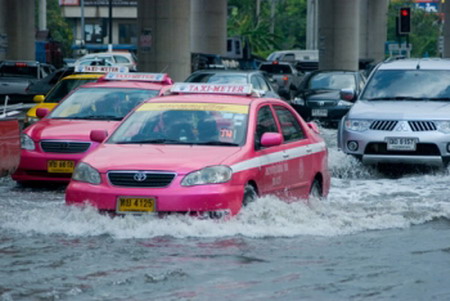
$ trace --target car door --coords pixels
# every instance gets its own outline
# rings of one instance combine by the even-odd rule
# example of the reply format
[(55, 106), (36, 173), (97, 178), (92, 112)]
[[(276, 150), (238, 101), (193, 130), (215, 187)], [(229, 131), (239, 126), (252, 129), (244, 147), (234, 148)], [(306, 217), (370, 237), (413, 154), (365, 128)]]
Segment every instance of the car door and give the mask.
[(285, 185), (289, 196), (300, 198), (306, 198), (309, 193), (311, 179), (315, 176), (311, 174), (312, 166), (312, 149), (310, 146), (310, 141), (303, 127), (305, 124), (300, 122), (296, 115), (287, 107), (280, 105), (275, 105), (274, 109), (278, 123), (280, 127), (284, 140), (282, 147), (283, 149), (283, 154), (286, 160), (287, 172)]
[(267, 132), (280, 132), (272, 109), (269, 104), (265, 104), (257, 108), (257, 114), (256, 127), (254, 130), (254, 156), (258, 158), (260, 167), (257, 181), (258, 183), (258, 188), (261, 195), (268, 194), (280, 194), (284, 192), (284, 184), (287, 179), (286, 168), (288, 167), (283, 163), (284, 146), (280, 145), (268, 147), (262, 147), (260, 143), (262, 135)]

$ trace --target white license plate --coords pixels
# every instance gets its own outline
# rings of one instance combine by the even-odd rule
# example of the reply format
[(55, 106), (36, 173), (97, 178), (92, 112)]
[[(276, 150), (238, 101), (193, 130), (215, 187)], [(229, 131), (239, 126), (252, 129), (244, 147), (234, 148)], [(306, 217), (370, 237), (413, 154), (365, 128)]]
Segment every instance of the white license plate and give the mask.
[(416, 144), (418, 140), (417, 138), (396, 137), (388, 137), (385, 139), (387, 143), (387, 150), (391, 150), (410, 151), (415, 151), (416, 149)]
[(326, 109), (312, 109), (311, 115), (315, 117), (327, 117), (328, 115), (328, 110)]

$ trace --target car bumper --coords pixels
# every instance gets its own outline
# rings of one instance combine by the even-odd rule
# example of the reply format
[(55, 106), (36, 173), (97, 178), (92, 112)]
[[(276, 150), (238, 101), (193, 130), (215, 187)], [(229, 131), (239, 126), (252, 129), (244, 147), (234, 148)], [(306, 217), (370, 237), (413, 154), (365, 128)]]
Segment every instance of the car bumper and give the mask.
[[(348, 154), (354, 155), (360, 158), (364, 164), (392, 163), (415, 164), (421, 164), (437, 166), (444, 166), (450, 158), (449, 146), (450, 140), (450, 134), (445, 134), (437, 131), (429, 132), (399, 132), (389, 131), (391, 132), (369, 130), (362, 132), (357, 132), (346, 130), (342, 130), (341, 140), (339, 144), (343, 151)], [(416, 138), (416, 148), (414, 151), (409, 151), (387, 150), (386, 138), (391, 137)], [(353, 150), (348, 146), (353, 142), (358, 144), (357, 149)]]
[(21, 150), (21, 157), (19, 166), (12, 176), (13, 180), (21, 182), (36, 181), (48, 181), (58, 183), (67, 183), (71, 180), (72, 173), (58, 173), (48, 172), (48, 160), (65, 160), (74, 161), (74, 165), (87, 154), (87, 152), (74, 154), (52, 154), (34, 151)]
[[(183, 213), (192, 212), (200, 213), (205, 212), (209, 212), (228, 211), (231, 215), (235, 215), (240, 209), (242, 205), (244, 187), (240, 185), (228, 183), (205, 185), (200, 185), (188, 187), (181, 186), (177, 177), (168, 187), (160, 188), (143, 188), (121, 187), (113, 186), (109, 184), (104, 184), (96, 185), (72, 180), (69, 184), (66, 191), (65, 200), (68, 205), (81, 205), (88, 204), (102, 211), (107, 211), (116, 212), (117, 206), (118, 198), (122, 196), (133, 197), (150, 197), (155, 199), (155, 212), (168, 213), (172, 212), (174, 213), (179, 212)], [(106, 183), (105, 176), (102, 183)]]
[(292, 104), (293, 108), (306, 120), (317, 120), (327, 122), (333, 122), (338, 123), (342, 118), (349, 111), (350, 107), (345, 106), (327, 107), (316, 107), (314, 108)]

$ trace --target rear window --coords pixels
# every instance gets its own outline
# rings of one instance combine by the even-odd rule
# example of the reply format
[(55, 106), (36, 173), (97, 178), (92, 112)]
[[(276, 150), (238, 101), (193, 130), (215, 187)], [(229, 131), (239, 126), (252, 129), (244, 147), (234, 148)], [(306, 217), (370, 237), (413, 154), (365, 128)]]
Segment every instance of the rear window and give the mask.
[(0, 76), (9, 77), (13, 77), (34, 78), (38, 78), (38, 70), (37, 66), (19, 65), (1, 65), (0, 68)]
[(291, 68), (288, 67), (290, 66), (282, 65), (272, 64), (270, 65), (262, 65), (260, 66), (260, 70), (265, 71), (269, 73), (276, 74), (292, 74), (292, 72)]

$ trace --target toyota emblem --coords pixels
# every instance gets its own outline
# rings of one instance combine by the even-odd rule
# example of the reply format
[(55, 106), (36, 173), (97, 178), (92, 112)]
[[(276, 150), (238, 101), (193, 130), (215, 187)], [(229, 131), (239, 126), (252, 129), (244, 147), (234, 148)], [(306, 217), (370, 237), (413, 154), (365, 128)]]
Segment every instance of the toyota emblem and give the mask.
[(134, 177), (133, 177), (135, 181), (140, 182), (142, 182), (146, 180), (147, 179), (147, 175), (145, 173), (141, 172), (134, 174)]

